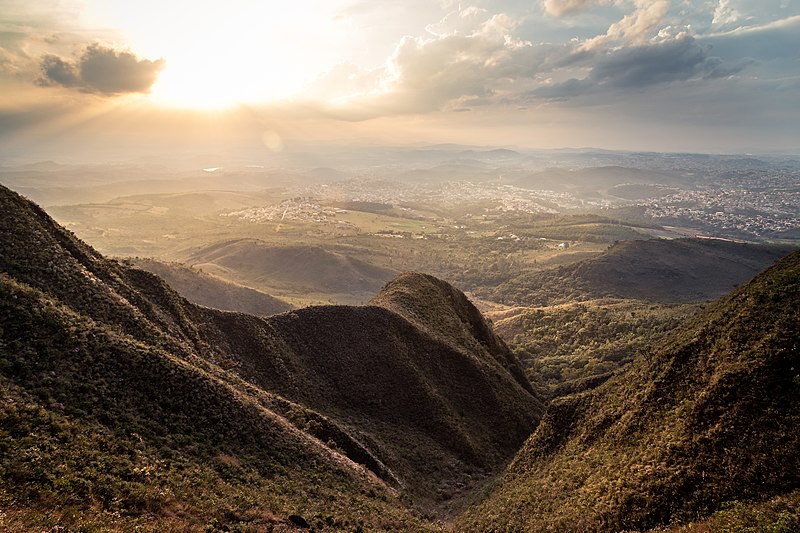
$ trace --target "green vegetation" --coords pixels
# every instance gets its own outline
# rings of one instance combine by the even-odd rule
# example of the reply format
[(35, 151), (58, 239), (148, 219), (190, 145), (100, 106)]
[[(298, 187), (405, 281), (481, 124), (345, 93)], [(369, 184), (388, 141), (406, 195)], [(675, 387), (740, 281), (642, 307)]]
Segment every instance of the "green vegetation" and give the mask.
[[(466, 531), (571, 530), (582, 531), (612, 531), (649, 528), (675, 521), (691, 522), (723, 509), (725, 501), (755, 501), (792, 492), (800, 486), (800, 402), (800, 367), (797, 360), (800, 330), (800, 252), (794, 252), (744, 286), (697, 315), (600, 386), (553, 400), (537, 429), (488, 496), (461, 516), (456, 528)], [(796, 509), (785, 520), (796, 520)], [(738, 517), (741, 524), (753, 519)]]
[(539, 306), (554, 305), (605, 297), (635, 299), (665, 303), (700, 302), (720, 297), (776, 260), (795, 249), (787, 246), (765, 246), (717, 240), (686, 239), (670, 240), (651, 239), (620, 242), (609, 248), (607, 252), (590, 259), (546, 271), (525, 273), (506, 282), (493, 289), (477, 291), (482, 297), (513, 305)]
[(287, 514), (301, 513), (314, 523), (326, 523), (335, 529), (350, 530), (355, 526), (412, 530), (426, 527), (394, 499), (388, 490), (297, 431), (290, 431), (285, 421), (269, 410), (269, 397), (255, 394), (211, 368), (209, 373), (159, 349), (137, 341), (81, 315), (38, 292), (2, 276), (0, 367), (3, 399), (0, 423), (4, 510), (9, 527), (31, 530), (54, 526), (128, 529), (137, 524), (151, 529), (225, 527), (251, 531), (285, 521)]
[(665, 528), (654, 529), (652, 533), (707, 533), (719, 531), (734, 533), (791, 533), (800, 530), (800, 491), (795, 491), (787, 495), (778, 496), (764, 502), (746, 502), (736, 501), (724, 502), (720, 509), (707, 518), (699, 521)]
[(614, 371), (630, 361), (635, 355), (652, 344), (692, 315), (699, 308), (693, 304), (673, 305), (652, 304), (636, 300), (605, 299), (535, 308), (518, 308), (486, 314), (493, 320), (496, 331), (507, 341), (526, 368), (530, 379), (544, 380), (554, 391), (564, 383)]

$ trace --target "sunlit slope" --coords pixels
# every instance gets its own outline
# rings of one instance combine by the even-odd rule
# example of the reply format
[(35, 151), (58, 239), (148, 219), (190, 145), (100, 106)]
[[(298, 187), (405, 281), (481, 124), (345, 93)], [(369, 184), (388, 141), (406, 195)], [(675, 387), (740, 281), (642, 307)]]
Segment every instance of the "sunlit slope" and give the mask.
[(239, 239), (212, 244), (189, 255), (184, 262), (212, 273), (218, 273), (222, 276), (250, 286), (297, 294), (348, 294), (358, 299), (375, 293), (398, 272), (374, 265), (344, 253), (334, 252), (318, 246), (302, 245), (278, 246), (254, 239)]
[(784, 246), (759, 245), (708, 239), (650, 239), (618, 242), (601, 255), (574, 264), (550, 270), (525, 274), (501, 284), (494, 291), (493, 296), (500, 301), (530, 306), (550, 305), (603, 297), (631, 298), (663, 303), (677, 303), (696, 302), (719, 298), (795, 248)]
[(790, 492), (800, 487), (800, 359), (800, 252), (795, 252), (695, 317), (597, 389), (553, 400), (542, 422), (492, 492), (463, 516), (457, 529), (468, 531), (613, 531), (646, 528), (676, 520), (689, 520), (708, 515), (725, 502), (759, 500)]
[(164, 280), (182, 296), (191, 302), (208, 307), (223, 310), (243, 312), (259, 316), (268, 316), (291, 310), (293, 306), (284, 301), (259, 291), (230, 282), (195, 269), (184, 266), (178, 263), (167, 263), (149, 259), (136, 258), (128, 260), (133, 266), (151, 272)]

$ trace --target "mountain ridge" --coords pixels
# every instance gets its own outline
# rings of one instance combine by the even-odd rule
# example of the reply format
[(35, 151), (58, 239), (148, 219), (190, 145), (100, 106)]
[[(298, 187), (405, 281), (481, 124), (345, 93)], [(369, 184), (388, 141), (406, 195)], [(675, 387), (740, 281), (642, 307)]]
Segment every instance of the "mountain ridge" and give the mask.
[(328, 250), (320, 246), (310, 245), (272, 245), (257, 239), (246, 238), (218, 242), (194, 251), (184, 259), (184, 263), (211, 273), (218, 273), (226, 279), (232, 279), (248, 286), (263, 287), (268, 293), (280, 295), (282, 290), (294, 294), (313, 293), (350, 295), (351, 299), (363, 301), (370, 297), (399, 272), (374, 265), (347, 254)]
[[(439, 528), (413, 509), (457, 513), (468, 490), (503, 467), (537, 423), (544, 404), (499, 363), (509, 354), (495, 355), (477, 341), (435, 338), (396, 313), (379, 306), (306, 308), (266, 318), (194, 306), (153, 274), (106, 259), (58, 225), (41, 209), (6, 188), (0, 188), (0, 280), (4, 294), (0, 316), (0, 377), (6, 406), (0, 421), (0, 446), (6, 451), (0, 467), (11, 475), (0, 486), (0, 500), (15, 503), (6, 523), (22, 530), (100, 522), (105, 512), (118, 512), (118, 520), (106, 526), (121, 529), (137, 524), (160, 529), (187, 523), (188, 527), (276, 527), (298, 512), (318, 527), (335, 530), (371, 529), (415, 531)], [(33, 452), (45, 468), (31, 471), (25, 459)], [(214, 491), (226, 495), (209, 506), (202, 503)], [(135, 458), (121, 460), (113, 449)], [(32, 452), (37, 440), (47, 447)]]

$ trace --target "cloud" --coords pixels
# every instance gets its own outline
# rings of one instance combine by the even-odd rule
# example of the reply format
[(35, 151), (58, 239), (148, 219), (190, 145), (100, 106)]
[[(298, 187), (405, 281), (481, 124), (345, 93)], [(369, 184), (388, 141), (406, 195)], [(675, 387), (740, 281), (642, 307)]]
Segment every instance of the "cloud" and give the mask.
[(597, 0), (544, 0), (543, 5), (545, 12), (550, 15), (557, 17), (573, 14), (586, 10), (593, 5), (609, 3)]
[[(425, 26), (428, 35), (402, 38), (382, 69), (362, 70), (353, 65), (342, 65), (321, 82), (317, 99), (308, 100), (306, 109), (337, 118), (356, 121), (395, 115), (475, 110), (475, 115), (525, 107), (543, 109), (542, 102), (563, 102), (562, 108), (591, 107), (598, 103), (624, 114), (629, 99), (647, 99), (647, 94), (695, 95), (711, 90), (723, 95), (743, 86), (742, 70), (768, 84), (768, 80), (796, 76), (797, 67), (786, 69), (788, 62), (795, 66), (800, 40), (800, 16), (732, 30), (708, 33), (717, 1), (705, 3), (701, 13), (685, 15), (688, 3), (659, 0), (599, 0), (580, 4), (585, 6), (604, 4), (627, 8), (627, 16), (607, 19), (598, 37), (555, 44), (536, 42), (533, 32), (520, 39), (519, 33), (527, 28), (519, 20), (471, 7), (451, 12), (439, 22)], [(324, 97), (330, 86), (341, 88), (336, 99)], [(694, 29), (697, 19), (706, 21), (705, 32)]]
[(711, 79), (729, 76), (742, 70), (745, 64), (731, 64), (723, 62), (719, 57), (709, 57), (706, 48), (702, 47), (690, 35), (678, 39), (664, 42), (623, 48), (608, 52), (596, 60), (588, 76), (582, 79), (570, 79), (565, 82), (542, 87), (534, 90), (532, 94), (540, 98), (561, 100), (605, 90), (636, 90), (662, 84), (685, 81), (692, 79)]
[(126, 93), (147, 92), (155, 81), (165, 62), (161, 59), (154, 61), (139, 59), (129, 52), (115, 50), (95, 43), (88, 46), (75, 64), (54, 55), (45, 55), (40, 63), (41, 75), (36, 82), (42, 86), (60, 86), (79, 89), (84, 92), (112, 95)]
[(698, 40), (712, 47), (716, 55), (725, 58), (751, 59), (764, 63), (776, 63), (781, 65), (780, 77), (791, 73), (798, 74), (800, 63), (798, 63), (800, 46), (800, 15), (795, 15), (763, 24), (737, 28), (733, 30), (698, 36)]
[(730, 0), (720, 0), (716, 8), (712, 22), (715, 25), (724, 25), (734, 23), (740, 20), (741, 14), (735, 9), (730, 6)]
[(55, 85), (60, 85), (66, 87), (78, 87), (83, 85), (79, 75), (75, 67), (54, 55), (47, 55), (42, 59), (41, 64), (42, 76), (40, 84), (44, 86)]
[(500, 99), (518, 83), (531, 80), (532, 76), (552, 61), (568, 54), (569, 47), (561, 45), (536, 45), (512, 36), (517, 22), (502, 14), (492, 15), (483, 10), (468, 8), (450, 14), (437, 24), (428, 26), (427, 31), (432, 37), (404, 37), (395, 48), (372, 91), (353, 95), (344, 101), (339, 111), (363, 118), (371, 116), (401, 113), (421, 113), (446, 109), (463, 108), (466, 102), (485, 104), (493, 99)]
[(468, 7), (448, 13), (440, 22), (433, 24), (426, 25), (426, 31), (435, 36), (443, 37), (448, 35), (465, 34), (470, 34), (474, 32), (476, 28), (486, 20), (487, 16), (487, 11), (483, 9), (475, 7)]
[(587, 50), (594, 49), (609, 42), (620, 41), (635, 44), (641, 44), (651, 37), (664, 20), (670, 8), (670, 0), (634, 0), (634, 11), (609, 27), (606, 34), (587, 40), (582, 47)]

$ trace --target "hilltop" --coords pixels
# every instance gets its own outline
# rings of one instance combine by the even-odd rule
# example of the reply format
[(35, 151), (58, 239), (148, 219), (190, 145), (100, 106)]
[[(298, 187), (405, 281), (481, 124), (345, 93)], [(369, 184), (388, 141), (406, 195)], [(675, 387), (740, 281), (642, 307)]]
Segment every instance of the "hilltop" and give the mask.
[[(800, 338), (800, 254), (796, 251), (681, 326), (598, 387), (553, 400), (541, 424), (488, 495), (463, 515), (456, 529), (467, 531), (612, 531), (645, 529), (678, 521), (696, 520), (722, 509), (709, 524), (725, 524), (725, 509), (769, 509), (757, 502), (785, 495), (789, 502), (797, 502), (796, 491), (800, 486), (800, 402), (800, 367), (797, 348)], [(787, 512), (780, 519), (788, 531), (800, 525), (790, 503)], [(744, 510), (741, 524), (754, 521), (753, 515)]]
[[(267, 318), (194, 306), (153, 274), (105, 258), (52, 221), (41, 209), (5, 188), (0, 188), (0, 394), (0, 453), (2, 528), (40, 531), (54, 526), (115, 528), (265, 530), (302, 522), (328, 530), (434, 530), (439, 528), (416, 510), (455, 513), (463, 503), (461, 498), (486, 477), (498, 473), (538, 423), (544, 401), (517, 371), (518, 364), (503, 343), (485, 344), (486, 337), (471, 339), (470, 329), (445, 337), (421, 329), (402, 315), (380, 305), (311, 307)], [(456, 309), (438, 308), (450, 323), (466, 311), (478, 332), (487, 326), (464, 298)], [(411, 276), (409, 290), (427, 301), (425, 286), (415, 287)]]
[(134, 258), (124, 260), (137, 268), (153, 273), (165, 281), (172, 288), (182, 296), (193, 303), (221, 310), (236, 311), (261, 316), (267, 316), (291, 310), (295, 307), (284, 301), (254, 289), (233, 283), (178, 263), (168, 263), (146, 258)]
[(524, 274), (499, 285), (491, 296), (504, 303), (531, 306), (545, 306), (606, 297), (628, 298), (660, 303), (690, 303), (716, 299), (726, 294), (738, 284), (745, 282), (778, 259), (796, 248), (787, 246), (762, 245), (712, 239), (651, 239), (620, 241), (598, 256), (554, 269)]

